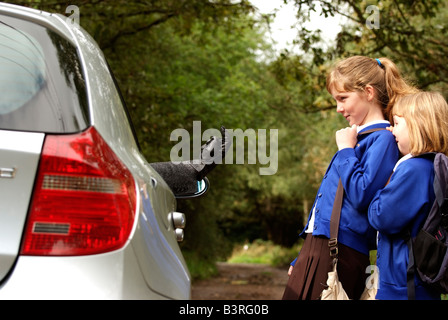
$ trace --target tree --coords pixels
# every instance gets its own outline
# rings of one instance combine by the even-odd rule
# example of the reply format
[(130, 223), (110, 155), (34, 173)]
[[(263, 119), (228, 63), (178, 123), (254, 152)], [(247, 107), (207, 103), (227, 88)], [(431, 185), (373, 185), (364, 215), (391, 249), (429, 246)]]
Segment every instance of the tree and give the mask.
[[(438, 0), (426, 1), (418, 0), (360, 1), (338, 1), (284, 0), (296, 4), (298, 21), (306, 21), (311, 11), (320, 10), (321, 14), (325, 16), (339, 15), (346, 18), (347, 22), (337, 37), (335, 47), (327, 51), (323, 50), (319, 45), (321, 38), (318, 31), (311, 31), (302, 29), (298, 35), (297, 41), (305, 52), (311, 55), (315, 65), (324, 66), (328, 65), (328, 61), (332, 62), (337, 58), (341, 58), (353, 55), (364, 55), (374, 57), (386, 56), (399, 65), (402, 71), (422, 89), (429, 89), (434, 88), (445, 92), (448, 79), (447, 67), (443, 60), (448, 52), (448, 43), (445, 38), (447, 26), (446, 21), (448, 12), (446, 2)], [(314, 105), (315, 110), (323, 109), (321, 105)]]

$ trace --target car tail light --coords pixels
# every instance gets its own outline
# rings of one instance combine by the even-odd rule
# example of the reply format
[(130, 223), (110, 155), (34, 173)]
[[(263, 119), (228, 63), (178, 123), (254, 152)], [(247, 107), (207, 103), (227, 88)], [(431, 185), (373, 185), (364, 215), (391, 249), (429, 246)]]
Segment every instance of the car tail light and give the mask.
[(127, 240), (133, 226), (136, 203), (136, 193), (134, 180), (130, 172), (120, 161), (96, 130), (93, 127), (83, 133), (72, 135), (47, 136), (43, 148), (36, 184), (24, 237), (21, 254), (26, 255), (85, 255), (101, 253), (121, 248)]

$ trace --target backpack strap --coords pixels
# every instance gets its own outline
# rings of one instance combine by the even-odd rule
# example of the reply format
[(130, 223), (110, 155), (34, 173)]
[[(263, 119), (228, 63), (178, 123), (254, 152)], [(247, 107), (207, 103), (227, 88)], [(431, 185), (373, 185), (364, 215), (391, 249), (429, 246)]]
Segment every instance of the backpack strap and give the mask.
[(434, 184), (433, 182), (435, 197), (436, 195), (436, 200), (440, 209), (441, 210), (445, 208), (446, 204), (446, 199), (443, 194), (443, 190), (438, 177), (436, 173), (434, 176)]

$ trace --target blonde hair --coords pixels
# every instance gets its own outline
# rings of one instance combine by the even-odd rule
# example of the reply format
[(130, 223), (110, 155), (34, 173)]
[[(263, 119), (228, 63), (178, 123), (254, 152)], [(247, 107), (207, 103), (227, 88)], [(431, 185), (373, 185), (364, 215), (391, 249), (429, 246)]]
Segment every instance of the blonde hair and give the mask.
[(418, 89), (408, 83), (401, 75), (397, 67), (392, 61), (387, 58), (374, 59), (363, 56), (354, 56), (343, 60), (336, 64), (332, 71), (327, 75), (327, 91), (331, 93), (332, 89), (342, 92), (350, 92), (357, 91), (364, 92), (367, 85), (371, 85), (376, 90), (376, 98), (383, 111), (385, 118), (391, 121), (391, 110), (397, 98), (402, 95), (418, 92)]
[(403, 117), (405, 120), (409, 131), (410, 147), (410, 152), (413, 156), (428, 152), (440, 152), (448, 155), (448, 104), (442, 95), (437, 92), (420, 92), (418, 93), (404, 96), (399, 98), (396, 102), (392, 110), (392, 114)]

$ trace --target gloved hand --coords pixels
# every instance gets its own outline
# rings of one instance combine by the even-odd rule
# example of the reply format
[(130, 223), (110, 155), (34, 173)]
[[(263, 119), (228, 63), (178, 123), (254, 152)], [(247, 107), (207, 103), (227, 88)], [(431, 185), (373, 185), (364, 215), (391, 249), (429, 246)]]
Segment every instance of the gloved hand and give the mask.
[(197, 181), (201, 180), (219, 164), (224, 162), (225, 155), (229, 149), (232, 143), (230, 135), (223, 125), (221, 128), (221, 138), (213, 136), (203, 145), (201, 147), (201, 159), (197, 159), (192, 161), (184, 161), (178, 164), (175, 164), (171, 162), (165, 162), (151, 163), (151, 166), (159, 173), (175, 194), (184, 194), (195, 193), (197, 189)]
[[(189, 162), (198, 173), (196, 177), (197, 180), (201, 180), (211, 171), (215, 168), (217, 164), (223, 163), (226, 154), (230, 147), (232, 142), (229, 134), (225, 127), (221, 125), (221, 138), (215, 137), (217, 136), (212, 136), (205, 144), (201, 146), (201, 160), (199, 164), (196, 164), (195, 161)], [(214, 153), (218, 150), (217, 154)]]

